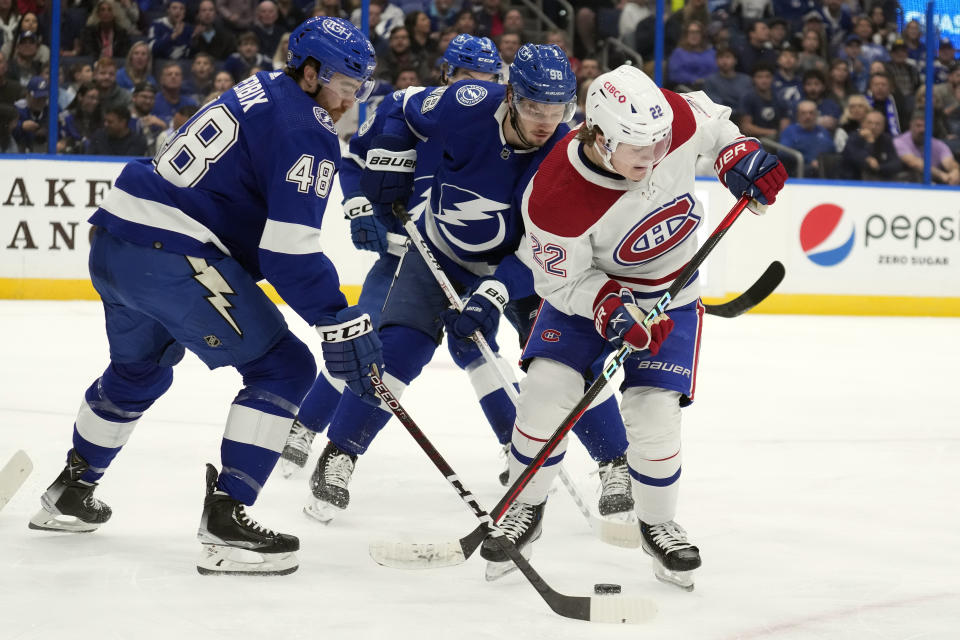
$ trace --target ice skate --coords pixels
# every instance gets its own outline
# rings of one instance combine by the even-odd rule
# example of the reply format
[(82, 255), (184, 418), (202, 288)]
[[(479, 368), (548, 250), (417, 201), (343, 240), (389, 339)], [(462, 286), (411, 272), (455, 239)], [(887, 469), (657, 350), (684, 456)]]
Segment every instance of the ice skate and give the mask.
[(632, 495), (631, 480), (625, 454), (599, 465), (600, 488), (601, 494), (598, 503), (598, 512), (601, 517), (614, 522), (631, 523), (636, 523), (636, 517), (634, 513), (634, 500)]
[(308, 429), (298, 420), (294, 420), (291, 430), (287, 438), (279, 463), (280, 473), (283, 478), (289, 478), (295, 473), (305, 467), (310, 454), (311, 445), (317, 432)]
[(348, 487), (355, 465), (356, 457), (341, 450), (332, 442), (328, 442), (318, 461), (310, 480), (310, 485), (314, 500), (304, 508), (304, 513), (310, 517), (326, 524), (348, 507), (350, 498)]
[(83, 533), (94, 531), (102, 524), (108, 521), (112, 514), (111, 508), (93, 496), (97, 483), (81, 481), (80, 477), (90, 466), (75, 450), (71, 450), (68, 455), (67, 465), (58, 477), (47, 489), (41, 497), (42, 508), (29, 520), (28, 528), (51, 531)]
[[(542, 532), (542, 522), (545, 504), (533, 505), (521, 502), (513, 502), (497, 526), (500, 530), (518, 549), (523, 557), (529, 559), (532, 551), (532, 543), (538, 539)], [(491, 581), (496, 580), (516, 569), (516, 565), (509, 558), (499, 547), (492, 538), (488, 537), (481, 546), (481, 556), (488, 561), (485, 574), (486, 580)]]
[(203, 511), (197, 536), (204, 547), (196, 568), (202, 575), (286, 575), (298, 570), (298, 560), (295, 552), (299, 549), (299, 539), (294, 536), (275, 532), (262, 526), (247, 515), (243, 504), (217, 488), (218, 473), (212, 465), (207, 464), (206, 469), (207, 488)]
[(643, 551), (652, 557), (655, 576), (660, 581), (677, 586), (691, 592), (694, 588), (693, 571), (702, 564), (698, 548), (687, 541), (685, 530), (673, 521), (651, 525), (640, 521)]

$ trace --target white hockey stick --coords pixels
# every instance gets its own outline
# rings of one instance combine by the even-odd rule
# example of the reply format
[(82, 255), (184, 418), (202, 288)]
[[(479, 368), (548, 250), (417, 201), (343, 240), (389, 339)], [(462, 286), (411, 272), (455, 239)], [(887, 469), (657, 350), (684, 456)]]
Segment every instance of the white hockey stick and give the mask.
[(33, 465), (31, 460), (24, 450), (18, 450), (0, 471), (0, 510), (2, 510), (23, 484), (32, 471)]
[[(638, 525), (605, 520), (594, 515), (585, 503), (576, 486), (561, 464), (559, 472), (561, 481), (576, 505), (592, 528), (601, 540), (609, 544), (634, 548), (640, 546), (640, 534)], [(435, 277), (451, 306), (461, 313), (464, 305), (456, 291), (402, 203), (396, 202), (393, 207), (394, 213), (401, 221), (409, 237)], [(516, 408), (518, 401), (518, 395), (513, 383), (502, 370), (494, 353), (481, 332), (477, 330), (471, 335), (486, 362), (493, 367), (501, 386)]]

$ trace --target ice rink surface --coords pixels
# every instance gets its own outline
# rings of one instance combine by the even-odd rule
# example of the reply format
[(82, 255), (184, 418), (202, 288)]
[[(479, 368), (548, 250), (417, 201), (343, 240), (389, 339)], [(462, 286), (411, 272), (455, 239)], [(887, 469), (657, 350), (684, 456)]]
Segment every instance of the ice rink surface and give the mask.
[[(309, 494), (306, 472), (288, 481), (275, 474), (251, 513), (263, 525), (301, 537), (300, 571), (276, 578), (201, 577), (194, 568), (200, 547), (194, 536), (202, 507), (204, 461), (218, 462), (222, 424), (240, 381), (233, 369), (210, 372), (191, 354), (178, 366), (173, 387), (145, 416), (96, 493), (115, 510), (111, 521), (93, 534), (36, 533), (25, 526), (46, 486), (61, 471), (76, 409), (86, 388), (107, 363), (100, 304), (87, 302), (1, 302), (3, 382), (0, 386), (0, 465), (21, 447), (34, 459), (35, 472), (0, 515), (0, 640), (45, 640), (63, 637), (110, 639), (360, 639), (705, 639), (950, 640), (960, 638), (960, 405), (957, 401), (960, 320), (749, 315), (735, 320), (706, 319), (696, 404), (684, 411), (684, 470), (679, 518), (705, 559), (691, 594), (655, 581), (643, 552), (606, 546), (596, 540), (560, 484), (546, 511), (544, 536), (534, 547), (532, 563), (556, 590), (587, 596), (596, 582), (620, 582), (624, 593), (652, 598), (660, 610), (654, 621), (638, 626), (601, 625), (567, 620), (553, 614), (518, 572), (488, 585), (479, 556), (456, 568), (402, 572), (377, 566), (366, 554), (374, 538), (455, 539), (476, 527), (474, 518), (402, 427), (393, 420), (356, 467), (350, 509), (326, 528), (301, 514)], [(495, 480), (503, 460), (464, 375), (456, 370), (444, 348), (403, 398), (404, 405), (485, 507), (491, 508), (503, 491)], [(595, 467), (579, 444), (572, 444), (566, 467), (592, 502), (596, 493)], [(293, 330), (315, 348), (318, 344), (310, 329), (286, 311)], [(500, 343), (513, 343), (513, 331), (505, 326)], [(310, 468), (325, 439), (317, 438)]]

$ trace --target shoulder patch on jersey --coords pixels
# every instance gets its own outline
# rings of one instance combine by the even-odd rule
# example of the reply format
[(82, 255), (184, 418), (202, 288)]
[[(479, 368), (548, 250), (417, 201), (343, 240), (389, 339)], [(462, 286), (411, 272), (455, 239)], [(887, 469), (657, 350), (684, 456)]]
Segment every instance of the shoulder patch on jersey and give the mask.
[(697, 129), (696, 120), (690, 105), (687, 100), (680, 95), (668, 90), (661, 90), (673, 111), (674, 115), (672, 127), (672, 139), (670, 148), (668, 154), (689, 140)]
[(421, 114), (425, 114), (435, 108), (443, 94), (448, 87), (444, 86), (433, 90), (424, 100), (421, 107)]
[(367, 119), (361, 126), (357, 134), (362, 137), (370, 128), (373, 124), (375, 119), (375, 115), (371, 114)]
[(329, 114), (325, 110), (318, 106), (314, 106), (313, 111), (314, 115), (319, 123), (325, 128), (332, 133), (337, 134), (334, 124), (334, 122)]
[(395, 90), (392, 94), (392, 99), (396, 101), (400, 99), (404, 94), (404, 90)]
[(561, 237), (576, 237), (582, 235), (592, 226), (627, 192), (603, 187), (588, 181), (571, 165), (567, 155), (568, 145), (577, 143), (575, 138), (577, 130), (572, 130), (562, 141), (558, 142), (543, 161), (534, 177), (527, 207), (530, 220), (540, 229)]
[(488, 94), (487, 89), (479, 85), (469, 84), (461, 87), (457, 90), (456, 97), (457, 101), (461, 104), (468, 107), (473, 106), (481, 102)]

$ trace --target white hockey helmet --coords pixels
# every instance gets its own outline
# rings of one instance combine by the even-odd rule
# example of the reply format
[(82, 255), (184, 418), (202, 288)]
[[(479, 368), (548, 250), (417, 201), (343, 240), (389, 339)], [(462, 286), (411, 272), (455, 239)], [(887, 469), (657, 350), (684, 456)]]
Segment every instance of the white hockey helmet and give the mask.
[(651, 78), (634, 66), (622, 65), (616, 69), (599, 76), (591, 83), (585, 103), (585, 126), (589, 128), (599, 127), (605, 139), (605, 144), (596, 146), (607, 169), (613, 170), (610, 158), (619, 144), (623, 143), (643, 148), (651, 146), (650, 163), (651, 167), (663, 159), (669, 149), (672, 138), (673, 112), (664, 95)]

